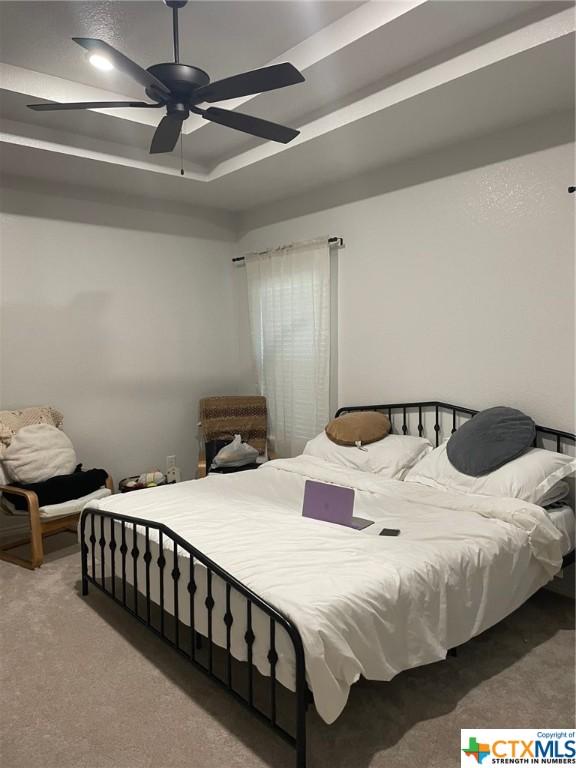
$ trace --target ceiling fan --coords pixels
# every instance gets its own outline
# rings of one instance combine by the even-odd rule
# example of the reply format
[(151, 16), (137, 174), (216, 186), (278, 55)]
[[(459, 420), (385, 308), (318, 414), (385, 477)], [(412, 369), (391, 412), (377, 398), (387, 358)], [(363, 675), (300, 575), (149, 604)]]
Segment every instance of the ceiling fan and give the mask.
[(91, 38), (72, 38), (75, 42), (107, 64), (107, 69), (114, 67), (132, 78), (144, 87), (146, 95), (155, 103), (133, 101), (30, 104), (29, 108), (38, 111), (48, 111), (117, 108), (166, 108), (166, 114), (161, 120), (153, 136), (150, 148), (151, 154), (172, 152), (180, 136), (183, 123), (192, 112), (209, 121), (258, 137), (282, 143), (288, 143), (300, 134), (297, 130), (245, 114), (217, 107), (199, 108), (198, 104), (211, 103), (274, 90), (305, 81), (302, 75), (291, 63), (282, 63), (246, 72), (213, 82), (205, 71), (197, 67), (180, 63), (179, 48), (178, 10), (186, 5), (188, 0), (164, 0), (165, 4), (172, 9), (173, 27), (174, 62), (157, 64), (144, 69), (104, 41)]

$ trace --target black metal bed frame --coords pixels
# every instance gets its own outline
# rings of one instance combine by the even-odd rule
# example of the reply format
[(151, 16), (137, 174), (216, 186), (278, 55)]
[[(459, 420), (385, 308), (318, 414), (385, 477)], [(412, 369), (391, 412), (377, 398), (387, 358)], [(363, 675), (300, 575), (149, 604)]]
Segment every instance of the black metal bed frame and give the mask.
[[(213, 679), (293, 747), (296, 753), (296, 768), (306, 768), (307, 759), (306, 736), (306, 713), (311, 697), (306, 681), (305, 656), (301, 636), (295, 624), (275, 607), (259, 596), (166, 525), (145, 519), (122, 515), (88, 507), (82, 511), (80, 525), (82, 572), (82, 595), (88, 595), (89, 583), (108, 596), (192, 664)], [(355, 411), (374, 410), (386, 412), (392, 423), (398, 414), (401, 418), (401, 434), (410, 434), (410, 421), (417, 417), (417, 433), (424, 437), (426, 415), (432, 413), (434, 420), (435, 443), (439, 445), (442, 432), (441, 419), (444, 413), (451, 415), (451, 432), (456, 431), (459, 418), (474, 416), (478, 411), (437, 401), (341, 407), (335, 416)], [(290, 728), (283, 722), (278, 709), (278, 691), (285, 688), (276, 678), (278, 626), (284, 629), (292, 646), (294, 662), (294, 714)], [(253, 647), (256, 638), (253, 628), (253, 610), (254, 606), (268, 617), (268, 652), (269, 676), (260, 676), (254, 664)], [(231, 631), (233, 623), (239, 620), (246, 623), (245, 641), (247, 674), (244, 680), (239, 680), (231, 647)], [(197, 581), (195, 571), (198, 563), (206, 569), (206, 597), (203, 602), (207, 618), (207, 635), (200, 634), (195, 627)], [(556, 451), (562, 452), (563, 443), (576, 442), (576, 435), (537, 425), (535, 445), (546, 437), (554, 439)], [(189, 600), (190, 626), (186, 627), (180, 621), (179, 582), (185, 578)], [(213, 586), (216, 578), (225, 584), (225, 613), (216, 618)], [(160, 599), (158, 621), (154, 614), (151, 593), (151, 567), (156, 570), (159, 580)], [(221, 650), (213, 641), (213, 623), (217, 618), (225, 624), (226, 648)], [(261, 677), (268, 691), (266, 707), (257, 706), (254, 687), (255, 675)], [(232, 615), (231, 604), (234, 591), (245, 601), (245, 615), (240, 619)], [(164, 600), (171, 581), (174, 614), (166, 612)], [(138, 565), (141, 555), (144, 566), (144, 593), (138, 588)], [(152, 556), (150, 530), (158, 533), (158, 558)], [(183, 574), (178, 552), (186, 553), (189, 561), (187, 572)], [(138, 549), (138, 528), (144, 531), (144, 553)], [(215, 656), (224, 653), (219, 675)], [(116, 572), (117, 548), (120, 555), (120, 573)], [(172, 551), (171, 564), (166, 556), (167, 546)], [(573, 551), (569, 560), (565, 558), (564, 566), (575, 560)], [(110, 557), (108, 576), (106, 566), (107, 549)], [(167, 587), (166, 568), (170, 581)]]
[[(427, 401), (423, 402), (377, 405), (355, 406), (345, 406), (338, 409), (336, 417), (345, 413), (370, 410), (386, 412), (392, 424), (394, 412), (400, 412), (402, 416), (401, 432), (405, 435), (409, 433), (409, 424), (408, 420), (410, 413), (418, 416), (417, 430), (420, 437), (424, 436), (425, 427), (423, 421), (426, 409), (432, 410), (435, 418), (433, 429), (435, 433), (435, 444), (439, 447), (441, 432), (441, 417), (444, 412), (451, 414), (452, 425), (451, 434), (457, 430), (457, 421), (460, 414), (470, 418), (476, 415), (479, 411), (438, 401)], [(561, 454), (563, 442), (576, 442), (576, 434), (536, 425), (536, 434), (533, 446), (538, 446), (538, 437), (550, 436), (556, 439), (556, 451)]]
[[(310, 698), (306, 682), (304, 649), (300, 633), (293, 622), (167, 526), (149, 520), (88, 508), (82, 512), (80, 524), (82, 564), (82, 594), (87, 596), (89, 583), (102, 591), (196, 667), (215, 680), (296, 749), (296, 768), (306, 768), (306, 711)], [(293, 734), (278, 719), (276, 666), (279, 658), (276, 647), (277, 626), (283, 627), (291, 641), (295, 664), (295, 726)], [(252, 622), (254, 605), (269, 617), (269, 648), (267, 656), (269, 667), (269, 706), (265, 711), (255, 704), (254, 689), (255, 666), (253, 662), (253, 645), (256, 638)], [(241, 596), (245, 603), (247, 680), (234, 680), (231, 629), (235, 620), (231, 608), (233, 590)], [(217, 649), (213, 642), (214, 608), (213, 586), (215, 577), (221, 579), (225, 586), (226, 611), (220, 618), (226, 627), (225, 674), (220, 677), (215, 668), (215, 653)], [(198, 563), (206, 569), (206, 597), (204, 602), (207, 618), (207, 653), (201, 654), (203, 636), (195, 630), (197, 580), (195, 570)], [(183, 628), (180, 622), (179, 581), (182, 577), (187, 579), (186, 590), (189, 596), (190, 624), (187, 643), (183, 642)], [(141, 554), (137, 542), (137, 528), (144, 531), (145, 545), (142, 559), (145, 565), (145, 600), (139, 597), (138, 578), (138, 560)], [(154, 622), (151, 595), (151, 565), (157, 569), (160, 593), (159, 622)], [(166, 568), (171, 581), (174, 613), (170, 616), (165, 609)], [(152, 558), (150, 530), (157, 531), (159, 556)], [(179, 564), (179, 550), (188, 555), (189, 561), (187, 573), (183, 573)], [(116, 574), (116, 548), (121, 554), (121, 574)], [(106, 576), (106, 548), (110, 551), (110, 576)], [(172, 563), (165, 556), (167, 542), (172, 551)], [(116, 526), (120, 527), (120, 545), (117, 540)], [(131, 563), (132, 588), (129, 579), (129, 559)], [(132, 548), (127, 547), (128, 532), (132, 541)], [(99, 552), (99, 570), (96, 561), (97, 548)]]

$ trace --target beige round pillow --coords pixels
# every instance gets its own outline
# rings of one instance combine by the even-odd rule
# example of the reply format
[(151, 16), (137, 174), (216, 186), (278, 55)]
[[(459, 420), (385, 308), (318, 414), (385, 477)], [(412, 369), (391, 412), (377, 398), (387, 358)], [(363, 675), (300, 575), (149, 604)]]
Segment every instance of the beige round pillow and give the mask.
[(41, 482), (58, 475), (72, 474), (76, 466), (76, 454), (71, 441), (67, 435), (56, 427), (46, 424), (36, 424), (23, 427), (17, 431), (5, 452), (3, 459), (4, 469), (11, 480), (22, 483), (30, 483)]
[(353, 446), (358, 443), (365, 445), (381, 440), (390, 432), (391, 426), (387, 416), (377, 411), (358, 411), (344, 414), (330, 421), (325, 430), (326, 434), (330, 440), (337, 444), (347, 446)]

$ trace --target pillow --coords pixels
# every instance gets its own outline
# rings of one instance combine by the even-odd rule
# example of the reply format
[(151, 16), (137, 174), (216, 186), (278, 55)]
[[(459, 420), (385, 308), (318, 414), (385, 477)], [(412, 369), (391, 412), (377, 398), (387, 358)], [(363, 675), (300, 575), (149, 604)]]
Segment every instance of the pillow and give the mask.
[(536, 504), (541, 504), (546, 495), (557, 483), (576, 471), (576, 460), (569, 456), (539, 448), (532, 448), (522, 455), (490, 473), (481, 477), (472, 477), (459, 472), (452, 465), (447, 456), (447, 442), (426, 456), (410, 470), (405, 478), (406, 482), (421, 483), (435, 488), (490, 496), (518, 498)]
[(546, 492), (539, 502), (540, 506), (547, 507), (564, 500), (570, 493), (570, 487), (568, 483), (564, 481), (559, 481)]
[(519, 410), (502, 406), (498, 406), (484, 410), (462, 425), (450, 438), (447, 445), (447, 456), (453, 467), (462, 473), (475, 477), (484, 475), (495, 470), (524, 453), (533, 443), (536, 432), (534, 421)]
[(65, 433), (56, 427), (46, 424), (36, 424), (20, 428), (13, 438), (4, 455), (3, 462), (4, 469), (10, 480), (23, 483), (29, 483), (40, 482), (59, 475), (71, 474), (77, 465), (76, 456), (72, 443)]
[(35, 406), (22, 409), (7, 411), (0, 411), (0, 448), (7, 447), (18, 430), (25, 426), (42, 423), (48, 424), (57, 427), (61, 427), (63, 420), (62, 414), (57, 410), (50, 406)]
[(391, 426), (387, 416), (377, 411), (359, 411), (344, 414), (330, 421), (324, 430), (330, 439), (338, 445), (351, 446), (358, 444), (367, 445), (382, 439), (390, 432)]
[(408, 469), (427, 453), (432, 450), (432, 444), (424, 438), (409, 436), (389, 435), (377, 442), (372, 443), (365, 447), (347, 446), (338, 445), (331, 441), (324, 432), (316, 437), (309, 441), (305, 447), (303, 454), (323, 459), (328, 462), (347, 468), (376, 473), (386, 478), (401, 480)]

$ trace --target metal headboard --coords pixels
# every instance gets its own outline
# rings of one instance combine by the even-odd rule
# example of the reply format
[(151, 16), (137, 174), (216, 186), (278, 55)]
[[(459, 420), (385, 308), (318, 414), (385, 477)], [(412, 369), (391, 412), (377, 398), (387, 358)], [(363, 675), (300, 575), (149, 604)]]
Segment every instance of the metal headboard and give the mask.
[[(358, 411), (379, 411), (387, 414), (393, 426), (401, 418), (400, 432), (405, 435), (410, 434), (411, 425), (417, 417), (416, 428), (419, 436), (426, 436), (426, 428), (431, 416), (434, 420), (433, 429), (435, 436), (435, 445), (439, 446), (443, 432), (443, 422), (448, 421), (450, 433), (454, 433), (460, 424), (476, 415), (479, 411), (465, 407), (437, 401), (372, 405), (345, 406), (338, 409), (336, 417), (346, 413)], [(564, 448), (571, 444), (576, 445), (576, 434), (536, 425), (536, 435), (533, 446), (551, 449), (552, 448), (561, 453), (564, 452)], [(545, 439), (553, 442), (552, 446), (546, 444)]]

